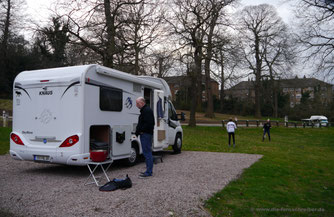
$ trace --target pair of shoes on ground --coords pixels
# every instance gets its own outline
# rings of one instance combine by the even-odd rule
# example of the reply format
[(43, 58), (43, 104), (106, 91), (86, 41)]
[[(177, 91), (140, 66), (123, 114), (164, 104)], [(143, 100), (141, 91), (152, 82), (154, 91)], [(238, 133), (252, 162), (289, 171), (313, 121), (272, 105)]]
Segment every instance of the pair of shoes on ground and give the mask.
[(129, 178), (127, 174), (125, 179), (118, 179), (114, 178), (113, 180), (108, 182), (104, 185), (100, 187), (99, 188), (100, 191), (113, 191), (119, 189), (126, 190), (124, 189), (131, 188), (132, 186), (132, 182), (130, 178)]
[[(233, 145), (234, 149), (236, 145), (234, 143)], [(229, 146), (230, 147), (231, 147), (230, 143)]]
[(147, 178), (152, 177), (152, 174), (150, 175), (144, 172), (142, 172), (141, 174), (140, 172), (139, 178)]

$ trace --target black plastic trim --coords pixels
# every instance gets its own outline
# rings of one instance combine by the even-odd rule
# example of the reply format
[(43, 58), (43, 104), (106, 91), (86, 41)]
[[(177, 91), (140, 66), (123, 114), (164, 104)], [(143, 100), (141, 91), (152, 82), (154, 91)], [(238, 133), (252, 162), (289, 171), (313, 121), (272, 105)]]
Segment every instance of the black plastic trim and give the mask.
[(80, 84), (80, 81), (75, 81), (77, 82), (74, 82), (68, 86), (64, 92), (61, 97), (62, 98), (67, 91), (68, 89), (77, 84)]
[(31, 101), (31, 98), (28, 92), (23, 88), (19, 86), (15, 85), (15, 88), (21, 89), (22, 90), (27, 94)]

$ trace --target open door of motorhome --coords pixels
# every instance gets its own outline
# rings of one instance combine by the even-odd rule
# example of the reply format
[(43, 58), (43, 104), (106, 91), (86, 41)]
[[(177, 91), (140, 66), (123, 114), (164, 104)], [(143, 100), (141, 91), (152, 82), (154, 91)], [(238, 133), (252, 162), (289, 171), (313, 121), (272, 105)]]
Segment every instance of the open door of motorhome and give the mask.
[(131, 126), (129, 125), (114, 125), (113, 129), (112, 130), (112, 148), (111, 157), (114, 159), (125, 158), (130, 157), (131, 153), (131, 140), (130, 142), (131, 134)]
[(153, 150), (156, 151), (161, 149), (162, 150), (166, 144), (166, 138), (165, 119), (165, 115), (164, 92), (160, 90), (154, 90), (154, 98), (153, 103), (154, 101), (153, 111), (155, 119), (154, 135), (153, 142)]

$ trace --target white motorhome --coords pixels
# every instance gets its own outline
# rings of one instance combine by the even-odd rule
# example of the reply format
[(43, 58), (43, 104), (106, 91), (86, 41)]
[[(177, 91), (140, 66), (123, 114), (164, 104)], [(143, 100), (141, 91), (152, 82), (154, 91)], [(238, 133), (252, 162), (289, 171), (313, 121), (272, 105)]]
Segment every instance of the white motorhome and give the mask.
[(306, 125), (310, 125), (314, 124), (316, 127), (323, 126), (328, 126), (328, 121), (327, 117), (326, 117), (322, 115), (313, 115), (308, 119), (302, 119), (302, 120)]
[(108, 158), (113, 160), (124, 159), (131, 165), (136, 163), (138, 156), (142, 153), (140, 141), (134, 134), (140, 112), (135, 103), (136, 98), (143, 96), (154, 112), (155, 120), (153, 143), (153, 151), (160, 151), (172, 145), (175, 152), (180, 152), (182, 147), (183, 132), (178, 117), (170, 100), (171, 96), (168, 84), (162, 79), (157, 78), (136, 76), (98, 65), (77, 66), (29, 71), (20, 72), (15, 79), (13, 87), (13, 126), (10, 138), (10, 154), (13, 159), (73, 165), (86, 165), (90, 160), (91, 144), (96, 141), (108, 144)]

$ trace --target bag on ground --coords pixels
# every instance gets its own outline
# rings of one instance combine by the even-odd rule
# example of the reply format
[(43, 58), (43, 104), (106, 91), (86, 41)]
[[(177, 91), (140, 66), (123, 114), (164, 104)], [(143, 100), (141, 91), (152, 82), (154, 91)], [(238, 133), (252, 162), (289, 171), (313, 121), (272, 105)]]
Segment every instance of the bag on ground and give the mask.
[(99, 188), (100, 191), (113, 191), (119, 189), (123, 189), (131, 188), (132, 186), (132, 182), (130, 178), (129, 178), (127, 174), (125, 179), (118, 179), (114, 178), (112, 181), (108, 182), (104, 185)]

